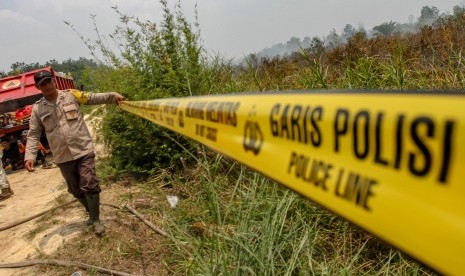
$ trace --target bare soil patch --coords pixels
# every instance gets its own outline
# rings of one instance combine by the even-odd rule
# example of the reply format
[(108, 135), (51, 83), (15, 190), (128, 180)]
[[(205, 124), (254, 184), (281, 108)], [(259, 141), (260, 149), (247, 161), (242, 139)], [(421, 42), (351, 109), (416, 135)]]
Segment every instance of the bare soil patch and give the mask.
[[(0, 232), (0, 262), (4, 263), (19, 262), (35, 256), (46, 255), (54, 252), (57, 248), (71, 239), (78, 233), (85, 229), (82, 219), (84, 218), (85, 212), (79, 208), (70, 208), (64, 214), (55, 213), (53, 223), (48, 223), (47, 227), (37, 227), (41, 222), (41, 217), (9, 229)], [(16, 171), (7, 176), (14, 194), (11, 198), (0, 202), (0, 226), (4, 226), (21, 220), (56, 206), (57, 199), (59, 202), (70, 201), (74, 198), (67, 193), (65, 183), (58, 168), (44, 169), (37, 168), (35, 172), (30, 173), (25, 170)], [(23, 271), (28, 271), (28, 269), (0, 269), (0, 275), (28, 275), (20, 273)], [(30, 231), (34, 229), (37, 233), (34, 236)]]

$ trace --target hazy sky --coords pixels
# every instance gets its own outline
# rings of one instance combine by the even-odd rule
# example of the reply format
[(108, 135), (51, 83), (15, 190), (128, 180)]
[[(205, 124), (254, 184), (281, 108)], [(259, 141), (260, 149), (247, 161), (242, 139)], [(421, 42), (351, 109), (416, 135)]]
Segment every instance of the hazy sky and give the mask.
[[(287, 42), (293, 36), (300, 38), (317, 36), (324, 37), (334, 28), (339, 34), (346, 23), (357, 27), (361, 25), (368, 30), (374, 26), (391, 20), (401, 23), (407, 23), (411, 14), (415, 20), (420, 16), (420, 11), (423, 6), (436, 6), (441, 12), (451, 12), (454, 5), (465, 5), (465, 0), (391, 0), (387, 1), (375, 0), (180, 0), (185, 16), (193, 22), (195, 5), (197, 2), (202, 39), (206, 49), (228, 58), (241, 58), (245, 55), (259, 51), (274, 44)], [(75, 33), (63, 21), (70, 21), (79, 32), (88, 38), (94, 39), (96, 35), (89, 15), (95, 13), (99, 31), (104, 34), (112, 33), (120, 20), (111, 7), (116, 5), (123, 13), (159, 23), (162, 15), (159, 0), (0, 0), (0, 71), (9, 71), (11, 64), (18, 61), (43, 63), (51, 59), (62, 61), (69, 58), (90, 57), (88, 49)], [(167, 0), (170, 6), (179, 0)]]

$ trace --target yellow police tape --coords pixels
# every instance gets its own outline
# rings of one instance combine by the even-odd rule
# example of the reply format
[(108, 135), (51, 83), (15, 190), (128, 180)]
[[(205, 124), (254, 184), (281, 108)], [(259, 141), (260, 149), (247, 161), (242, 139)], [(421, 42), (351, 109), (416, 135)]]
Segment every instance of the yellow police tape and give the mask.
[(408, 94), (384, 93), (316, 93), (283, 93), (241, 94), (177, 98), (122, 103), (121, 108), (195, 140), (238, 161), (314, 201), (372, 233), (442, 273), (451, 274), (465, 274), (465, 96), (456, 94), (440, 95), (412, 93)]

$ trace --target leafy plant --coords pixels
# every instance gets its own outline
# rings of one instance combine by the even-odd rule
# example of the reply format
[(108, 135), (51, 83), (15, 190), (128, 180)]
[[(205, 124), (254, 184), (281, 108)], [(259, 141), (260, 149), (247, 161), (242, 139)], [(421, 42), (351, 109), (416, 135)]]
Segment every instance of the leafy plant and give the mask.
[[(175, 10), (171, 11), (168, 7), (167, 1), (162, 0), (163, 14), (163, 20), (160, 25), (147, 21), (143, 21), (123, 14), (115, 7), (113, 8), (120, 19), (121, 26), (117, 26), (115, 31), (107, 36), (99, 33), (97, 24), (94, 17), (93, 22), (97, 35), (97, 40), (93, 41), (87, 40), (81, 37), (101, 66), (88, 71), (88, 75), (93, 79), (92, 86), (95, 91), (119, 91), (129, 100), (145, 100), (168, 97), (188, 96), (205, 93), (209, 88), (208, 78), (212, 71), (204, 70), (207, 66), (203, 66), (202, 50), (199, 39), (199, 30), (195, 30), (188, 22), (181, 11), (180, 4), (176, 5)], [(170, 132), (162, 129), (140, 118), (123, 113), (117, 109), (109, 109), (102, 114), (104, 123), (101, 129), (104, 141), (111, 152), (110, 164), (118, 170), (142, 174), (148, 174), (162, 167), (173, 167), (183, 154), (180, 146), (187, 147), (191, 146), (189, 141)], [(175, 137), (179, 144), (166, 137)]]

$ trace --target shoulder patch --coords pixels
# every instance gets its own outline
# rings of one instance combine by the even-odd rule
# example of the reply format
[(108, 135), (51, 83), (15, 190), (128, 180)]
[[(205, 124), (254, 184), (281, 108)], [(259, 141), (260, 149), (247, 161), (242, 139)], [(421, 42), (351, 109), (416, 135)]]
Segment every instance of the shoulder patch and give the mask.
[(76, 99), (80, 104), (86, 104), (88, 101), (89, 97), (89, 93), (87, 92), (80, 91), (75, 89), (69, 89), (69, 91)]

